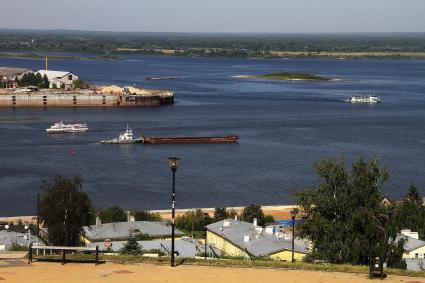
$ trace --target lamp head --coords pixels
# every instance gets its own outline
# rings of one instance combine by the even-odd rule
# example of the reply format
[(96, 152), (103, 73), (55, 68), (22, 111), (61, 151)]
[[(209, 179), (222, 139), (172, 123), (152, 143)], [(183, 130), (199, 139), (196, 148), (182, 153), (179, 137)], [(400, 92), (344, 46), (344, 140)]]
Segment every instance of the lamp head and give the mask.
[(295, 218), (299, 211), (298, 212), (298, 208), (293, 208), (290, 212), (292, 219), (296, 219)]
[(169, 160), (169, 165), (172, 171), (175, 172), (177, 170), (179, 163), (180, 158), (174, 157), (170, 157), (168, 158)]

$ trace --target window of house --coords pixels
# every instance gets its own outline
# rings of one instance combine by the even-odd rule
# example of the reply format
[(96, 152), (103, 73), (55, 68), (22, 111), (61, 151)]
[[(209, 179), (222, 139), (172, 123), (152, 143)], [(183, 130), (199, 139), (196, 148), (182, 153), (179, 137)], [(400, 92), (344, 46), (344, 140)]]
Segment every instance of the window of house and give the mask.
[(417, 253), (415, 253), (415, 258), (418, 258), (419, 256), (419, 254)]
[(72, 80), (72, 75), (68, 75), (68, 80)]

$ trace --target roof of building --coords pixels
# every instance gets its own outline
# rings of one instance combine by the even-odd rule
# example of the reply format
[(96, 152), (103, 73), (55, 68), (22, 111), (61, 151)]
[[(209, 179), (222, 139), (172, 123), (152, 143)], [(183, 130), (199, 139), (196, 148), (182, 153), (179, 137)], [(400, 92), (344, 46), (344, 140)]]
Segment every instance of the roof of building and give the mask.
[[(119, 239), (123, 240), (127, 239), (131, 232), (147, 234), (153, 237), (163, 237), (171, 235), (171, 227), (168, 223), (164, 222), (144, 221), (133, 221), (129, 222), (123, 222), (107, 223), (99, 225), (84, 226), (83, 229), (86, 237), (92, 241), (101, 241), (107, 239), (112, 239), (110, 240)], [(181, 236), (185, 234), (176, 228), (175, 233), (176, 236)]]
[[(28, 246), (28, 244), (27, 233), (23, 233), (11, 231), (2, 230), (1, 232), (0, 230), (0, 245), (5, 245), (7, 249), (8, 248), (12, 246), (12, 244), (17, 244), (21, 246)], [(31, 236), (31, 242), (34, 243), (36, 242), (36, 237), (32, 235)]]
[(43, 76), (46, 75), (49, 81), (58, 78), (62, 78), (69, 74), (73, 74), (70, 72), (66, 71), (62, 71), (44, 70), (40, 70), (35, 73), (40, 73), (42, 77)]
[[(254, 256), (264, 256), (273, 254), (285, 250), (292, 250), (292, 240), (290, 239), (278, 238), (274, 235), (266, 233), (261, 227), (255, 226), (251, 223), (232, 219), (227, 219), (206, 226), (209, 231), (226, 239), (235, 245)], [(309, 253), (308, 247), (308, 243), (298, 239), (294, 239), (294, 251), (304, 253)], [(249, 236), (250, 240), (247, 242), (243, 241), (245, 236)], [(226, 221), (228, 225), (223, 224)]]
[(395, 241), (396, 242), (397, 242), (402, 238), (404, 238), (405, 239), (404, 248), (405, 251), (412, 251), (423, 246), (425, 246), (425, 241), (424, 241), (410, 237), (405, 235), (399, 234), (397, 234)]
[[(183, 237), (185, 238), (175, 240), (175, 249), (179, 254), (179, 256), (186, 257), (194, 257), (197, 253), (204, 252), (204, 244), (194, 239), (187, 237)], [(165, 246), (171, 252), (171, 240), (150, 240), (148, 241), (137, 241), (142, 247), (143, 250), (151, 250), (156, 249), (164, 251), (161, 245)], [(112, 241), (111, 251), (116, 252), (123, 248), (126, 241)], [(106, 251), (107, 249), (104, 244), (104, 242), (95, 242), (88, 245), (92, 247), (99, 246), (99, 250)], [(218, 252), (215, 248), (215, 252), (218, 253)]]
[(15, 76), (20, 75), (25, 72), (29, 71), (33, 72), (29, 69), (23, 68), (18, 68), (4, 67), (0, 67), (0, 77), (11, 77)]

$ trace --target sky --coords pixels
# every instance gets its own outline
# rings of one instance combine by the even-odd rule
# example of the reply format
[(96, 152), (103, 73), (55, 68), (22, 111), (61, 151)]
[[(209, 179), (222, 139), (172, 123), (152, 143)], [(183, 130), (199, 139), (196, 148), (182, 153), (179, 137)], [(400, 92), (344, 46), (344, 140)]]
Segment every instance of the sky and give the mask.
[(425, 32), (425, 0), (261, 0), (117, 0), (70, 0), (66, 1), (50, 0), (1, 0), (0, 11), (0, 28), (23, 29), (49, 29), (150, 32), (234, 32), (277, 33), (317, 33), (340, 32)]

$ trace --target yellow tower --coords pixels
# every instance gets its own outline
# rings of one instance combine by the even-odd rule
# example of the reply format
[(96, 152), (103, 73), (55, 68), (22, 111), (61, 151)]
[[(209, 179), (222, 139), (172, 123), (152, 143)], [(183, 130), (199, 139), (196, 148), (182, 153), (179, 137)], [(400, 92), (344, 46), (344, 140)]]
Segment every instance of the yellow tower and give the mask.
[(47, 72), (48, 68), (48, 59), (46, 55), (45, 60), (45, 69)]

